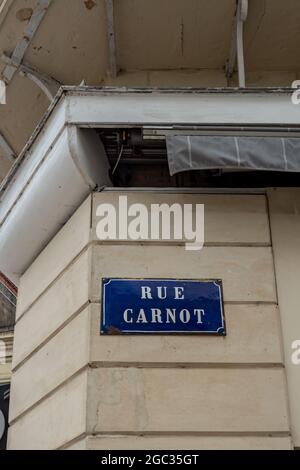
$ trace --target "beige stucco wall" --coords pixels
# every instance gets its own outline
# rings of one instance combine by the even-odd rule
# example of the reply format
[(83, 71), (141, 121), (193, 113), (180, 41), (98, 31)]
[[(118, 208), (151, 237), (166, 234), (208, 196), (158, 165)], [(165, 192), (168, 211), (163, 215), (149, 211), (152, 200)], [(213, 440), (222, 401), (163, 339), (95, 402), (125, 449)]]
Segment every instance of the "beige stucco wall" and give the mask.
[[(291, 448), (290, 426), (280, 322), (266, 199), (264, 195), (192, 195), (137, 192), (128, 193), (129, 202), (196, 202), (205, 204), (206, 226), (206, 245), (201, 252), (188, 252), (180, 245), (167, 242), (147, 243), (101, 243), (95, 238), (96, 208), (100, 202), (115, 202), (119, 194), (115, 192), (104, 192), (94, 195), (85, 202), (24, 274), (20, 284), (15, 335), (10, 417), (9, 448), (84, 448), (88, 449), (143, 448), (251, 448), (256, 449)], [(219, 278), (223, 279), (225, 310), (228, 334), (225, 338), (191, 336), (99, 336), (101, 292), (101, 277), (148, 277)]]
[(272, 235), (277, 286), (279, 307), (281, 312), (281, 319), (284, 343), (285, 363), (288, 381), (288, 387), (290, 403), (292, 431), (294, 445), (300, 449), (300, 403), (299, 399), (300, 389), (300, 364), (293, 363), (292, 358), (292, 354), (297, 351), (291, 347), (295, 341), (300, 341), (300, 292), (299, 288), (300, 274), (300, 189), (277, 189), (268, 190), (268, 196), (270, 211), (270, 219)]

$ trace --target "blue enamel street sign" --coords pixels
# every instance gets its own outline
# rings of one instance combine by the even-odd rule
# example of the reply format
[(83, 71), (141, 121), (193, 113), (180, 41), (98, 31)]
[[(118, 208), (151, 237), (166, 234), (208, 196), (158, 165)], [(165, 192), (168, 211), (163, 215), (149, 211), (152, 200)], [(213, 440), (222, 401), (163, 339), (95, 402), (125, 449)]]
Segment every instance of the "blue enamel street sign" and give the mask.
[(222, 335), (226, 334), (223, 310), (222, 291), (222, 282), (218, 280), (192, 280), (158, 279), (130, 279), (106, 278), (102, 281), (102, 309), (101, 334), (199, 334)]

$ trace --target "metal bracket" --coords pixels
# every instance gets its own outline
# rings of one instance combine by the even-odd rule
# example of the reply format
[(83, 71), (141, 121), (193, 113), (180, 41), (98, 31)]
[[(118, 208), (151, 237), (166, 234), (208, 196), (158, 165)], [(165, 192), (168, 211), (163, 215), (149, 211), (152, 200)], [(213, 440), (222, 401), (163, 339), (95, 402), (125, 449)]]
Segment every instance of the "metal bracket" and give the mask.
[(105, 0), (107, 23), (108, 46), (109, 50), (110, 73), (112, 78), (116, 78), (118, 73), (116, 50), (115, 30), (114, 25), (114, 7), (113, 0)]
[(20, 64), (15, 59), (11, 58), (4, 54), (1, 55), (0, 60), (12, 69), (16, 71), (18, 70), (22, 76), (26, 76), (36, 84), (46, 95), (51, 102), (61, 85), (58, 81), (39, 71), (33, 67), (27, 64)]
[[(26, 51), (30, 44), (51, 2), (51, 0), (38, 0), (37, 6), (24, 30), (23, 35), (18, 41), (14, 51), (12, 54), (11, 58), (14, 62), (16, 64), (20, 65), (26, 52)], [(16, 71), (16, 67), (14, 66), (7, 65), (2, 74), (3, 78), (6, 83), (10, 82), (14, 75)]]
[(4, 157), (11, 161), (12, 162), (15, 160), (16, 156), (15, 152), (14, 151), (10, 145), (8, 143), (2, 134), (0, 132), (0, 150)]
[(245, 74), (244, 53), (243, 34), (244, 24), (247, 18), (248, 14), (248, 0), (238, 0), (236, 14), (234, 20), (233, 30), (231, 43), (230, 54), (229, 59), (226, 64), (226, 74), (227, 78), (231, 78), (233, 74), (235, 65), (237, 59), (238, 70), (239, 88), (245, 88)]

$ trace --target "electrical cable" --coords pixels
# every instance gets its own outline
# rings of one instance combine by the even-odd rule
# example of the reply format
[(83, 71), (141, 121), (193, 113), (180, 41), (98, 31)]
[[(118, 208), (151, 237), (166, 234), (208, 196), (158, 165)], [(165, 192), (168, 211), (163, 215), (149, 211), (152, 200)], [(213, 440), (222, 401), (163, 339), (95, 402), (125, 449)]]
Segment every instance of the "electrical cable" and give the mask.
[(119, 164), (123, 153), (124, 145), (122, 145), (120, 153), (114, 168), (112, 171), (112, 174), (113, 176)]

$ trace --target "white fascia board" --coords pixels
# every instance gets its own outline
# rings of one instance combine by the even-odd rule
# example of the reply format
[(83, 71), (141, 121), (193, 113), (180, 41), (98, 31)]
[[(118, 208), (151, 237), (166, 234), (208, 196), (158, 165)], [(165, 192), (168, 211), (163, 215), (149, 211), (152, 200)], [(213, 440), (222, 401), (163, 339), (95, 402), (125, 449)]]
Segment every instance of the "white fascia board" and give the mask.
[(16, 194), (21, 193), (28, 180), (37, 170), (39, 166), (47, 155), (64, 129), (66, 121), (66, 110), (64, 100), (60, 100), (54, 108), (49, 111), (48, 117), (41, 121), (35, 130), (33, 135), (15, 162), (7, 176), (0, 186), (0, 221), (1, 215), (5, 213), (12, 204)]
[(153, 125), (192, 124), (232, 125), (268, 125), (285, 126), (300, 125), (300, 106), (293, 104), (291, 98), (293, 90), (253, 90), (246, 92), (239, 90), (235, 92), (221, 91), (181, 91), (173, 92), (152, 90), (135, 92), (127, 90), (96, 90), (85, 92), (69, 91), (66, 96), (67, 102), (67, 115), (68, 123), (82, 126), (99, 127), (103, 125), (118, 124), (126, 126), (133, 125)]

